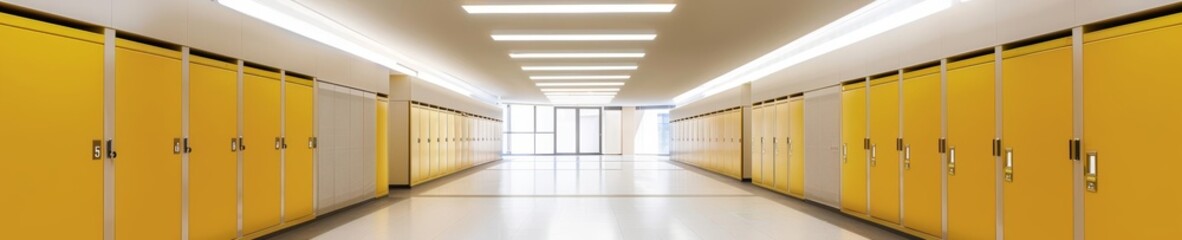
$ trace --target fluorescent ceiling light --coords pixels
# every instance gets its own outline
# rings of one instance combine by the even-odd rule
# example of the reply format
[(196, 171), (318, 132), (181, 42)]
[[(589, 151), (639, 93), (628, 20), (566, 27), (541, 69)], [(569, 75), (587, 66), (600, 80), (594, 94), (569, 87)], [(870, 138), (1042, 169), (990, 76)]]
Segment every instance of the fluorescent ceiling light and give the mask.
[[(416, 76), (423, 80), (466, 96), (471, 96), (473, 87), (468, 84), (445, 73), (417, 63), (412, 59), (392, 50), (381, 44), (317, 12), (291, 0), (217, 0), (218, 3), (231, 9), (313, 40), (410, 76)], [(418, 68), (418, 70), (412, 69), (408, 66)]]
[(568, 53), (554, 52), (552, 53), (510, 53), (510, 57), (519, 59), (524, 58), (641, 58), (645, 57), (645, 53), (640, 52), (622, 53)]
[(564, 5), (466, 5), (462, 6), (464, 10), (470, 14), (535, 14), (558, 13), (667, 13), (672, 11), (676, 6), (676, 4), (566, 4)]
[(617, 92), (620, 90), (617, 88), (542, 88), (541, 91), (544, 92)]
[(631, 77), (628, 75), (580, 75), (576, 76), (531, 76), (530, 79), (533, 80), (615, 80), (628, 79)]
[(541, 87), (577, 87), (582, 86), (586, 87), (605, 86), (622, 86), (626, 84), (622, 82), (574, 82), (572, 83), (564, 82), (562, 83), (537, 83), (536, 86)]
[(674, 98), (678, 104), (702, 98), (763, 78), (776, 72), (877, 35), (950, 8), (953, 0), (877, 0), (835, 21), (733, 70)]
[(614, 96), (617, 94), (614, 92), (545, 92), (544, 94), (547, 96)]
[(528, 71), (620, 71), (635, 70), (639, 67), (634, 65), (632, 66), (523, 66), (521, 70)]
[(496, 41), (649, 41), (653, 40), (658, 36), (655, 34), (494, 34), (490, 36)]

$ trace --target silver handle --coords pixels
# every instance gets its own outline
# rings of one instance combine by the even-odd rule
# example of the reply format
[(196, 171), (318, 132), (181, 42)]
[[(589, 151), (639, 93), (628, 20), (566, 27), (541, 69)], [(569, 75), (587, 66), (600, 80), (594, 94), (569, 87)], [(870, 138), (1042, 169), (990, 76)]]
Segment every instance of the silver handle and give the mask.
[(871, 158), (870, 163), (871, 167), (875, 167), (876, 165), (876, 144), (871, 144)]
[(1098, 156), (1097, 152), (1087, 152), (1087, 160), (1085, 168), (1085, 175), (1086, 187), (1087, 191), (1094, 193), (1098, 191)]
[(910, 156), (910, 145), (908, 144), (904, 146), (904, 168), (907, 170), (909, 170), (911, 165)]
[(848, 162), (847, 155), (847, 144), (845, 143), (843, 143), (841, 147), (841, 157), (844, 163)]
[(956, 150), (955, 146), (953, 146), (949, 148), (948, 152), (949, 156), (948, 165), (948, 175), (953, 176), (955, 175), (956, 163)]
[(1006, 148), (1005, 151), (1004, 174), (1005, 182), (1012, 182), (1014, 173), (1013, 168), (1013, 148)]

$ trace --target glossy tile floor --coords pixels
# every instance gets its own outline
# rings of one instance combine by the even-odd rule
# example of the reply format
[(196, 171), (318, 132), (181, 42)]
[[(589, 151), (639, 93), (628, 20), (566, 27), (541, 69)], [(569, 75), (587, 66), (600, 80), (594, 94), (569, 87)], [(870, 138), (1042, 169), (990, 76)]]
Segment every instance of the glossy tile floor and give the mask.
[(389, 197), (376, 200), (321, 217), (314, 221), (268, 237), (274, 239), (643, 239), (902, 239), (909, 238), (845, 216), (823, 207), (797, 200), (728, 178), (655, 156), (509, 156), (505, 159), (409, 189), (392, 189)]

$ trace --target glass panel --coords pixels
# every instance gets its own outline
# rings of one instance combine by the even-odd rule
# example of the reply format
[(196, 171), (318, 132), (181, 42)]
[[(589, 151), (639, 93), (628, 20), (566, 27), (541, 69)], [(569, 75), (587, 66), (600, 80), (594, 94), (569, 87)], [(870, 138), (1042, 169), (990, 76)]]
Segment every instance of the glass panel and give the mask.
[(622, 154), (622, 137), (621, 139), (622, 131), (621, 133), (622, 128), (621, 123), (622, 111), (618, 110), (605, 110), (603, 117), (603, 154)]
[(535, 154), (554, 154), (554, 134), (535, 134)]
[(556, 109), (556, 149), (556, 153), (576, 153), (576, 109)]
[(510, 132), (534, 132), (534, 106), (530, 105), (510, 105), (510, 114), (509, 118), (511, 127)]
[(533, 134), (509, 134), (510, 138), (510, 154), (534, 154), (534, 138)]
[(536, 132), (554, 132), (554, 107), (550, 106), (537, 106), (536, 117)]
[(599, 109), (579, 109), (579, 153), (600, 153), (601, 114)]
[(634, 140), (634, 145), (636, 154), (668, 154), (668, 142), (669, 134), (668, 125), (669, 109), (652, 109), (639, 111), (642, 117), (639, 123), (638, 130)]

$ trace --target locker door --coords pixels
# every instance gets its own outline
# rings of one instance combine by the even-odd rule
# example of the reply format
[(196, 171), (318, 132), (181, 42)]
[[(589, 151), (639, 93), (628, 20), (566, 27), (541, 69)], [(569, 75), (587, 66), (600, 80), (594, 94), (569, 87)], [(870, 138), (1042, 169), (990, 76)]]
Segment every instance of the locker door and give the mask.
[(153, 239), (176, 238), (180, 236), (181, 204), (181, 145), (182, 69), (179, 52), (119, 39), (117, 43), (116, 58), (116, 147), (118, 154), (115, 175), (115, 238), (126, 239)]
[(899, 223), (900, 183), (900, 172), (899, 153), (896, 149), (896, 142), (899, 135), (899, 90), (898, 77), (893, 75), (871, 81), (870, 100), (870, 189), (869, 193), (870, 205), (870, 216), (894, 223)]
[(752, 136), (751, 165), (752, 163), (751, 171), (752, 183), (758, 185), (762, 185), (764, 176), (763, 175), (763, 148), (762, 148), (764, 137), (762, 133), (763, 124), (762, 120), (764, 114), (763, 105), (755, 105), (752, 116)]
[(842, 101), (842, 142), (841, 191), (840, 196), (841, 206), (843, 210), (855, 213), (865, 214), (867, 209), (867, 161), (864, 141), (866, 137), (867, 122), (866, 115), (867, 108), (866, 86), (863, 82), (856, 84), (850, 84), (843, 86)]
[(430, 125), (428, 140), (430, 151), (430, 179), (440, 175), (443, 171), (441, 163), (442, 155), (441, 156), (440, 137), (440, 112), (436, 109), (430, 109), (430, 118), (428, 122)]
[(1004, 237), (1011, 239), (1068, 239), (1073, 237), (1073, 205), (1068, 203), (1073, 201), (1073, 163), (1068, 155), (1068, 145), (1064, 143), (1073, 136), (1072, 90), (1073, 78), (1071, 39), (1067, 38), (1008, 51), (1003, 61), (1002, 106), (1003, 174), (1007, 162), (1011, 163), (1012, 177), (1002, 185)]
[(419, 148), (423, 145), (420, 130), (420, 109), (416, 104), (411, 104), (410, 115), (410, 126), (409, 130), (410, 138), (410, 151), (409, 155), (410, 159), (410, 178), (411, 185), (417, 184), (420, 180), (420, 172), (419, 170), (422, 165), (420, 162), (421, 159), (419, 155), (421, 151)]
[(419, 106), (419, 136), (420, 140), (419, 151), (419, 160), (417, 161), (419, 173), (419, 180), (420, 184), (424, 180), (428, 179), (432, 176), (431, 166), (432, 168), (431, 162), (432, 150), (430, 142), (431, 110), (423, 106)]
[(789, 120), (790, 112), (788, 102), (782, 101), (775, 105), (774, 137), (775, 161), (773, 165), (775, 166), (774, 175), (775, 176), (774, 187), (777, 191), (788, 193), (789, 178), (788, 174), (789, 170), (789, 151), (788, 147), (789, 131)]
[(776, 111), (776, 105), (770, 105), (766, 104), (763, 111), (762, 126), (761, 133), (764, 139), (761, 145), (763, 156), (761, 157), (763, 165), (761, 168), (763, 171), (763, 178), (762, 185), (768, 188), (773, 188), (777, 176), (775, 173), (776, 166), (775, 149), (776, 137), (775, 133), (776, 127), (775, 123)]
[(804, 111), (803, 98), (797, 98), (790, 101), (788, 105), (789, 111), (788, 130), (789, 134), (788, 143), (789, 170), (788, 174), (789, 194), (802, 198), (804, 197), (804, 167), (805, 155), (803, 143), (804, 143)]
[(190, 153), (189, 168), (189, 239), (232, 239), (237, 237), (237, 149), (230, 146), (231, 140), (237, 138), (237, 65), (198, 57), (190, 55), (190, 86), (189, 116), (190, 147), (195, 150)]
[(375, 186), (375, 194), (379, 197), (388, 195), (389, 191), (389, 163), (388, 140), (388, 121), (389, 103), (385, 98), (381, 98), (377, 101), (376, 108), (376, 125), (375, 130), (377, 131), (375, 141), (377, 156), (375, 167), (377, 172), (375, 176), (376, 181)]
[[(0, 170), (0, 189), (4, 189), (6, 195), (0, 198), (0, 210), (6, 214), (4, 237), (15, 239), (57, 238), (64, 239), (101, 239), (103, 235), (103, 163), (101, 150), (98, 159), (94, 160), (89, 144), (103, 138), (103, 35), (96, 34), (30, 20), (0, 13), (0, 37), (4, 42), (0, 47), (0, 85), (0, 110), (4, 115), (0, 120), (0, 150), (6, 154), (0, 160), (4, 165)], [(63, 231), (63, 226), (68, 226), (68, 231)]]
[(743, 144), (742, 142), (743, 134), (742, 128), (743, 122), (742, 110), (736, 110), (732, 114), (733, 123), (731, 125), (733, 142), (732, 143), (732, 162), (730, 163), (732, 170), (732, 175), (738, 178), (742, 178), (743, 164), (742, 158)]
[(995, 64), (991, 61), (976, 66), (949, 71), (947, 78), (947, 148), (945, 155), (945, 164), (947, 179), (947, 193), (948, 239), (995, 239), (996, 207), (997, 163), (991, 152), (992, 148), (991, 140), (995, 138)]
[(280, 224), (280, 184), (280, 153), (275, 140), (280, 134), (280, 83), (278, 74), (246, 67), (244, 76), (243, 89), (244, 136), (243, 165), (242, 225), (244, 236)]
[[(938, 140), (941, 136), (942, 107), (940, 67), (934, 67), (905, 74), (905, 78), (902, 84), (903, 92), (903, 160), (903, 226), (934, 236), (942, 236), (942, 179), (941, 157), (938, 147)], [(953, 63), (949, 65), (956, 65), (961, 63)]]
[[(1085, 236), (1091, 239), (1169, 239), (1182, 235), (1182, 223), (1175, 215), (1182, 212), (1182, 189), (1179, 185), (1176, 172), (1182, 165), (1173, 153), (1179, 144), (1178, 136), (1182, 135), (1182, 126), (1177, 125), (1182, 117), (1178, 104), (1182, 98), (1177, 92), (1182, 86), (1182, 82), (1177, 81), (1182, 69), (1178, 67), (1177, 57), (1182, 53), (1182, 47), (1176, 42), (1182, 35), (1182, 15), (1176, 14), (1085, 35), (1084, 56), (1084, 134), (1083, 143), (1086, 183), (1095, 183), (1094, 191), (1084, 188)], [(1026, 175), (1022, 174), (1015, 177), (1015, 181)]]
[(447, 155), (446, 172), (451, 173), (455, 172), (457, 168), (457, 148), (455, 139), (456, 133), (455, 119), (456, 115), (450, 112), (445, 115), (444, 127), (447, 131), (443, 134), (444, 142), (446, 148), (445, 152)]
[(313, 108), (314, 100), (312, 88), (312, 80), (289, 76), (286, 78), (285, 117), (284, 194), (284, 219), (289, 222), (312, 216), (313, 210), (313, 182), (314, 178), (313, 174), (314, 164), (311, 140), (313, 136)]

